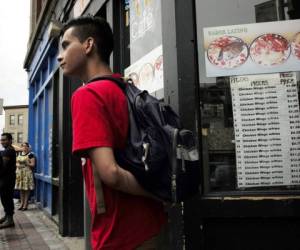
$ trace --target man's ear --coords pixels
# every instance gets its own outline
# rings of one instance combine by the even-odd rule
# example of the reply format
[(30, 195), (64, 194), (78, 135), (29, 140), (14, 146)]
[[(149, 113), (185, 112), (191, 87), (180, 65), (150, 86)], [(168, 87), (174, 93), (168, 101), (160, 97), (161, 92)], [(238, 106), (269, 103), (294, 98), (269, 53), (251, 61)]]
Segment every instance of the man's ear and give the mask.
[(94, 48), (95, 50), (95, 42), (94, 38), (90, 37), (88, 37), (85, 42), (85, 46), (86, 54), (90, 54), (93, 50)]

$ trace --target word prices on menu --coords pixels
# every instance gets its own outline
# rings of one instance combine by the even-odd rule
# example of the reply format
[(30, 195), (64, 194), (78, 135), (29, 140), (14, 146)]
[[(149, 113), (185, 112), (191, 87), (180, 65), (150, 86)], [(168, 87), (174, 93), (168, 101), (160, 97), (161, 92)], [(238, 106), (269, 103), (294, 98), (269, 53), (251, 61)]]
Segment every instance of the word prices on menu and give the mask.
[(232, 99), (236, 150), (237, 182), (238, 188), (290, 185), (300, 185), (300, 122), (299, 103), (296, 73), (278, 73), (280, 74), (252, 75), (231, 77), (230, 80)]

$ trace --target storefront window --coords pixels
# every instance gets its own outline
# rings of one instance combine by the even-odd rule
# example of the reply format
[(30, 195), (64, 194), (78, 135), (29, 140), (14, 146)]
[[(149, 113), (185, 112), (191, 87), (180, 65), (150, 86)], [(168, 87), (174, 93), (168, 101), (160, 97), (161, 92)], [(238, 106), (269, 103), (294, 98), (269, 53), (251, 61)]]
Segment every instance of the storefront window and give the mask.
[(299, 189), (300, 179), (300, 124), (299, 101), (299, 76), (300, 62), (299, 57), (300, 45), (299, 24), (297, 20), (289, 21), (288, 8), (289, 1), (241, 0), (228, 0), (224, 1), (210, 0), (196, 1), (197, 28), (199, 63), (200, 99), (203, 155), (207, 156), (204, 161), (205, 192), (234, 191), (240, 190), (247, 191), (263, 190), (267, 191)]
[(161, 95), (163, 84), (163, 53), (162, 42), (161, 19), (161, 0), (124, 0), (125, 24), (125, 30), (127, 31), (125, 35), (126, 44), (126, 48), (128, 48), (126, 57), (130, 58), (130, 60), (127, 64), (125, 70), (125, 76), (130, 77), (139, 88), (147, 90), (155, 95)]

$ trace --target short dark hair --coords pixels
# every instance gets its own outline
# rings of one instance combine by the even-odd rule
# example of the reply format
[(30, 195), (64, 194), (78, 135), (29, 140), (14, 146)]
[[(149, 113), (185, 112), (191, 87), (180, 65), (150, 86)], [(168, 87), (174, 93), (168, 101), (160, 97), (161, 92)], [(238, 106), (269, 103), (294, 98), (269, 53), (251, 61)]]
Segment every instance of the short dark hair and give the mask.
[(89, 37), (93, 37), (95, 40), (98, 54), (102, 61), (109, 65), (110, 54), (112, 53), (114, 45), (113, 38), (113, 34), (109, 24), (106, 20), (100, 17), (84, 16), (73, 19), (72, 19), (65, 24), (62, 29), (61, 35), (63, 35), (67, 29), (73, 27), (75, 28), (72, 34), (76, 36), (81, 41), (79, 42), (83, 42)]
[(12, 141), (12, 139), (13, 139), (11, 134), (6, 132), (4, 133), (2, 133), (1, 136), (6, 136), (7, 139)]
[(30, 144), (28, 142), (24, 142), (21, 144), (21, 146), (26, 145), (24, 146), (30, 147)]

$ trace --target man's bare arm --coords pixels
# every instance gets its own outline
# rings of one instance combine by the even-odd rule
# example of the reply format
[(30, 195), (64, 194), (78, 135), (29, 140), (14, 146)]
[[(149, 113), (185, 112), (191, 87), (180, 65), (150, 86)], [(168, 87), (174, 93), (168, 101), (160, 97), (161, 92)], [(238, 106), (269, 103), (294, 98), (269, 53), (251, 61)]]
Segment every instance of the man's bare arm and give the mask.
[(136, 179), (129, 171), (125, 170), (118, 165), (115, 159), (112, 148), (106, 147), (99, 147), (101, 148), (96, 148), (89, 150), (89, 155), (99, 174), (101, 181), (106, 185), (114, 189), (127, 193), (134, 195), (138, 195), (142, 196), (151, 197), (153, 198), (153, 196), (143, 189), (139, 184)]

